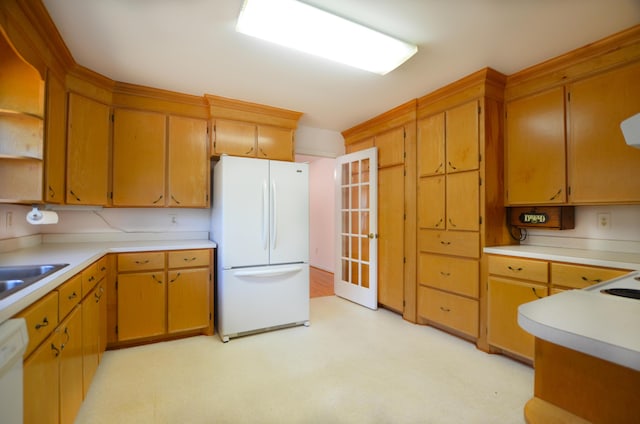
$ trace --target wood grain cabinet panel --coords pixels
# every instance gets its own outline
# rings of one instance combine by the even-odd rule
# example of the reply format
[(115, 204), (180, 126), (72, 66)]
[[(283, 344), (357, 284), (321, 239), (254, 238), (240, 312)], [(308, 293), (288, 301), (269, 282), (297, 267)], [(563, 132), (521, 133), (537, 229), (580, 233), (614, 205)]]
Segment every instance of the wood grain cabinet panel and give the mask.
[(117, 262), (118, 272), (154, 270), (163, 269), (165, 264), (165, 256), (164, 252), (139, 252), (134, 253), (125, 253), (117, 255)]
[(505, 256), (498, 256), (494, 255), (489, 257), (488, 264), (489, 274), (511, 278), (527, 280), (546, 284), (549, 280), (548, 262), (538, 260)]
[(53, 73), (49, 72), (47, 76), (47, 97), (45, 142), (44, 167), (44, 201), (48, 203), (64, 203), (65, 189), (66, 151), (66, 129), (67, 99), (64, 84), (55, 77)]
[(39, 348), (34, 351), (23, 363), (23, 424), (59, 424), (60, 400), (59, 393), (60, 371), (59, 364), (60, 348), (60, 333), (57, 329), (49, 335)]
[(445, 113), (441, 112), (432, 116), (422, 119), (417, 122), (418, 156), (418, 176), (421, 177), (442, 174), (445, 172)]
[(453, 294), (421, 286), (418, 289), (418, 312), (420, 316), (428, 320), (448, 327), (474, 338), (478, 336), (479, 315), (478, 314), (478, 301)]
[(479, 286), (477, 283), (479, 279), (479, 264), (477, 260), (471, 259), (465, 259), (454, 257), (421, 253), (419, 260), (419, 273), (420, 279), (419, 284), (459, 294), (477, 299), (479, 296)]
[(580, 289), (627, 274), (631, 270), (626, 270), (578, 265), (551, 262), (551, 283), (553, 288), (560, 287), (565, 288)]
[(640, 62), (613, 71), (572, 83), (568, 87), (569, 95), (569, 145), (568, 179), (571, 187), (570, 202), (576, 204), (640, 202), (640, 150), (627, 145), (620, 129), (620, 122), (640, 111)]
[(166, 308), (166, 290), (165, 271), (161, 271), (124, 274), (118, 275), (118, 340), (123, 341), (161, 335), (165, 334)]
[(167, 185), (168, 193), (167, 206), (174, 207), (209, 207), (209, 183), (210, 161), (208, 151), (207, 120), (173, 116), (169, 116), (168, 145), (168, 162)]
[(73, 424), (83, 401), (85, 393), (83, 389), (84, 385), (83, 381), (84, 375), (83, 362), (84, 364), (83, 349), (83, 333), (82, 306), (77, 306), (59, 326), (60, 353), (59, 358), (59, 404), (60, 424)]
[(506, 146), (505, 165), (506, 187), (506, 203), (510, 205), (529, 204), (558, 204), (567, 202), (566, 177), (565, 116), (565, 96), (563, 87), (557, 87), (538, 94), (511, 101), (506, 104)]
[(446, 128), (445, 132), (446, 136), (446, 152), (447, 172), (459, 172), (478, 169), (480, 160), (479, 151), (479, 105), (477, 100), (474, 100), (448, 110), (447, 109), (445, 122)]
[(208, 300), (210, 297), (210, 269), (208, 267), (204, 268), (181, 269), (168, 271), (168, 302), (167, 306), (168, 312), (168, 333), (172, 333), (197, 329), (205, 328), (209, 325), (210, 317), (210, 308)]
[(254, 157), (256, 146), (257, 128), (255, 124), (245, 122), (216, 119), (214, 122), (214, 134), (212, 138), (212, 154), (218, 156), (222, 154), (226, 154), (234, 156), (241, 156)]
[(110, 110), (109, 106), (78, 94), (70, 93), (68, 100), (67, 157), (66, 167), (67, 171), (66, 195), (65, 199), (67, 204), (94, 205), (108, 205), (109, 180), (110, 126)]
[(114, 114), (113, 157), (113, 197), (112, 201), (114, 206), (143, 206), (152, 207), (165, 205), (165, 200), (166, 116), (160, 113), (123, 109), (115, 109)]
[(32, 351), (56, 328), (59, 322), (58, 311), (58, 291), (52, 291), (36, 302), (18, 314), (16, 318), (24, 318), (26, 322), (29, 340), (24, 356), (25, 358), (29, 356)]
[(294, 131), (293, 129), (262, 125), (259, 125), (257, 129), (257, 150), (256, 157), (275, 160), (294, 161)]

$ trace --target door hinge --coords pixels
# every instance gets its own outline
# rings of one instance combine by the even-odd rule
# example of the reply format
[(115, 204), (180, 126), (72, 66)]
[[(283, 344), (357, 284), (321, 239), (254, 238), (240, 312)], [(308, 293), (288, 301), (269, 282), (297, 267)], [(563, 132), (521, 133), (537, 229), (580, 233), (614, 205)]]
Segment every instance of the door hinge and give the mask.
[(115, 283), (115, 289), (118, 290), (118, 280), (116, 280)]
[(118, 332), (118, 327), (116, 324), (115, 329), (115, 333), (117, 336)]

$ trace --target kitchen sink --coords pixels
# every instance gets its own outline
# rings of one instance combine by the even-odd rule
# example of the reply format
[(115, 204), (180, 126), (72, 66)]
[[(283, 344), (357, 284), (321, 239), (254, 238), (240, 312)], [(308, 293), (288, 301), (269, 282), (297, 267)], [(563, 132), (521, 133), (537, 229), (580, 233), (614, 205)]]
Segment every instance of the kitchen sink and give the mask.
[(47, 264), (43, 265), (9, 266), (0, 266), (0, 299), (4, 298), (18, 291), (69, 265), (67, 264)]

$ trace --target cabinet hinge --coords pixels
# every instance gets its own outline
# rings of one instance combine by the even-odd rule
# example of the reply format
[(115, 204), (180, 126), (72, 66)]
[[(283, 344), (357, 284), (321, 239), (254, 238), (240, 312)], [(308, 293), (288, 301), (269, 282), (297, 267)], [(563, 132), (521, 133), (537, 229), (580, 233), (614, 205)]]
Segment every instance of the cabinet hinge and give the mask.
[(481, 114), (482, 108), (479, 104), (478, 107), (478, 114)]
[(482, 178), (479, 178), (479, 185), (482, 186)]
[(483, 221), (483, 219), (481, 215), (479, 218), (479, 224), (482, 225)]
[(567, 194), (570, 195), (571, 195), (571, 186), (568, 186), (567, 189)]
[(115, 122), (115, 115), (113, 112), (111, 115), (111, 119), (112, 123)]
[(115, 289), (118, 290), (118, 280), (116, 280), (115, 283)]
[(209, 320), (212, 320), (212, 315), (210, 312), (209, 316)]
[(406, 263), (406, 257), (403, 257), (403, 263), (407, 264)]
[(112, 201), (113, 199), (113, 192), (111, 192), (113, 191), (109, 192), (109, 197)]
[(482, 154), (479, 154), (479, 162), (482, 162)]
[(115, 333), (117, 336), (118, 332), (118, 327), (116, 324), (115, 329)]
[[(403, 127), (403, 138), (406, 139), (406, 128)], [(405, 156), (406, 158), (406, 154), (405, 152)]]
[(567, 101), (571, 102), (569, 101), (571, 101), (570, 92), (567, 92)]
[(212, 275), (210, 272), (209, 277), (209, 281), (212, 281)]

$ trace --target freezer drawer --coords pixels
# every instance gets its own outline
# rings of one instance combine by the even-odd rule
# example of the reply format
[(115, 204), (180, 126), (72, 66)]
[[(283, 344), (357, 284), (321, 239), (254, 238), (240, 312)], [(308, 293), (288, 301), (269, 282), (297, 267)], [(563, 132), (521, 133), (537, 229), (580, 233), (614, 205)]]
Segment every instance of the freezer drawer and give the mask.
[(227, 270), (223, 270), (217, 283), (218, 319), (218, 332), (223, 341), (227, 342), (231, 338), (249, 333), (270, 330), (278, 327), (303, 324), (308, 326), (309, 316), (309, 264), (299, 264), (262, 267), (251, 267)]

